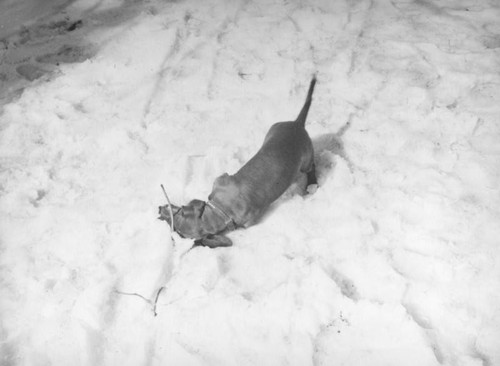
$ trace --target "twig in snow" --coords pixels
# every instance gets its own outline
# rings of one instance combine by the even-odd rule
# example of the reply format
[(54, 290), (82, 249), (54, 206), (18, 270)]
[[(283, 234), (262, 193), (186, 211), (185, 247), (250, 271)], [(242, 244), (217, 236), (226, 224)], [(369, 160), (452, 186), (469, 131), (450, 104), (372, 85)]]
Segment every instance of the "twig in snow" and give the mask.
[(171, 220), (170, 221), (171, 232), (171, 236), (174, 232), (174, 217), (172, 209), (172, 206), (163, 184), (161, 184), (161, 187), (166, 198), (168, 204), (170, 216)]
[(151, 306), (153, 313), (155, 317), (158, 315), (156, 310), (159, 297), (161, 293), (165, 288), (165, 286), (161, 286), (163, 287), (160, 287), (155, 296), (154, 301), (151, 300), (138, 293), (132, 293), (124, 292), (116, 290), (114, 292), (120, 295), (129, 296), (136, 296), (142, 299)]
[(139, 297), (149, 304), (151, 305), (151, 300), (150, 300), (146, 298), (142, 295), (137, 293), (129, 293), (116, 290), (114, 292), (120, 295), (129, 296), (135, 296)]
[[(136, 296), (142, 299), (151, 306), (152, 311), (155, 317), (157, 316), (157, 303), (159, 299), (161, 292), (167, 287), (163, 286), (157, 290), (154, 300), (148, 299), (142, 295), (137, 293), (129, 293), (116, 290), (115, 289), (115, 293), (122, 295), (131, 296)], [(174, 224), (173, 219), (174, 217), (171, 203), (164, 187), (163, 184), (160, 184), (168, 204), (169, 212), (171, 218), (170, 223), (171, 234), (171, 238), (175, 247)]]
[(150, 303), (151, 301), (143, 296), (137, 293), (129, 293), (116, 290), (115, 289), (115, 293), (122, 295), (129, 296), (137, 296), (141, 298), (147, 302)]
[(156, 318), (157, 314), (156, 309), (157, 308), (157, 304), (159, 297), (161, 293), (165, 288), (165, 286), (162, 286), (157, 292), (153, 306), (153, 313)]
[[(157, 304), (160, 296), (162, 292), (167, 287), (163, 286), (157, 290), (154, 300), (149, 299), (137, 293), (129, 293), (116, 290), (115, 289), (115, 293), (122, 295), (131, 296), (136, 296), (142, 299), (151, 306), (153, 314), (156, 318), (157, 314)], [(173, 219), (174, 215), (173, 214), (172, 205), (167, 194), (163, 184), (160, 184), (168, 204), (169, 212), (171, 219), (170, 221), (171, 237), (175, 247), (175, 237), (174, 235), (175, 231)], [(186, 252), (181, 255), (181, 258), (189, 251), (195, 247), (193, 246)]]

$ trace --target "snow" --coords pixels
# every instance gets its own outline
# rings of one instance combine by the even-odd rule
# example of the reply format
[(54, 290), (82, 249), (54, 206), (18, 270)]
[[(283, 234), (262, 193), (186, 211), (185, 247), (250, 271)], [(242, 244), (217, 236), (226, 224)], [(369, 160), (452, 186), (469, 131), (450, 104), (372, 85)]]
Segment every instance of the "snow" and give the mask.
[[(494, 1), (319, 1), (175, 1), (80, 0), (72, 2), (52, 2), (34, 19), (33, 11), (10, 1), (0, 2), (2, 23), (10, 15), (27, 23), (19, 30), (10, 23), (2, 29), (0, 74), (2, 111), (0, 117), (0, 365), (410, 365), (500, 365), (500, 147), (500, 22), (500, 6)], [(191, 248), (191, 240), (170, 237), (168, 225), (156, 219), (158, 206), (166, 203), (159, 185), (164, 184), (173, 203), (182, 204), (193, 198), (206, 199), (215, 178), (224, 172), (233, 173), (256, 152), (272, 122), (294, 119), (302, 105), (312, 73), (319, 75), (307, 126), (315, 144), (319, 186), (315, 193), (305, 196), (289, 193), (277, 201), (258, 225), (231, 233), (233, 248)]]

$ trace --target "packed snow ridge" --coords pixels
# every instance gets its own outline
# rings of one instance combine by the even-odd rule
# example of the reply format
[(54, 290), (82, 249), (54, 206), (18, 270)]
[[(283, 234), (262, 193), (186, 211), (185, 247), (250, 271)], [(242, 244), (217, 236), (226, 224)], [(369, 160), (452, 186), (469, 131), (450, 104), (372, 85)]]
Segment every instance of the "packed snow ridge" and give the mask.
[[(0, 51), (0, 365), (308, 365), (500, 366), (500, 55), (500, 3), (470, 0), (382, 1), (181, 0), (176, 2), (109, 0), (49, 1), (44, 9), (33, 8), (33, 2), (2, 1)], [(157, 219), (157, 207), (166, 203), (159, 184), (164, 184), (173, 203), (184, 204), (193, 198), (206, 199), (215, 178), (224, 172), (235, 173), (258, 149), (269, 127), (275, 122), (293, 120), (301, 108), (312, 73), (317, 73), (318, 81), (306, 128), (314, 141), (319, 187), (310, 195), (288, 193), (278, 200), (257, 225), (228, 234), (235, 245), (226, 249), (191, 248), (191, 239), (171, 238), (168, 225)], [(19, 29), (8, 19), (16, 15), (24, 24)]]

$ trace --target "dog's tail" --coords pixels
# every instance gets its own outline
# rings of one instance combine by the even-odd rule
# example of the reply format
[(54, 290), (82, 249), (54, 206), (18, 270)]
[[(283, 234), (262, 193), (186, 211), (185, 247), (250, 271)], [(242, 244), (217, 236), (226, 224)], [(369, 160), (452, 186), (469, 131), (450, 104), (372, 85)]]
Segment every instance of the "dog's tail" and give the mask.
[(307, 96), (305, 103), (300, 112), (295, 122), (299, 124), (303, 127), (305, 126), (305, 123), (310, 106), (312, 101), (312, 97), (314, 89), (316, 82), (316, 75), (313, 75), (313, 77), (310, 83), (310, 84)]

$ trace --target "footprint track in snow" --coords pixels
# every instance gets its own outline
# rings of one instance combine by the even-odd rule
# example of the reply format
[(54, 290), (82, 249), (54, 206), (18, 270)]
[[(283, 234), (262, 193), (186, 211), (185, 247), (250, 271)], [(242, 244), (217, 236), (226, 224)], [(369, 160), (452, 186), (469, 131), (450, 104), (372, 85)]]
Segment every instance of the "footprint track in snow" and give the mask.
[(333, 268), (327, 271), (328, 276), (333, 280), (340, 290), (343, 295), (347, 297), (356, 302), (361, 298), (357, 290), (356, 286), (352, 280), (340, 272)]
[(81, 62), (91, 57), (96, 52), (89, 46), (81, 45), (81, 29), (84, 25), (83, 20), (66, 17), (61, 20), (54, 20), (39, 24), (35, 24), (29, 27), (23, 27), (16, 33), (0, 41), (3, 46), (1, 50), (3, 72), (2, 77), (3, 81), (8, 82), (20, 77), (29, 82), (36, 80), (55, 69), (59, 64)]
[[(88, 34), (98, 28), (106, 28), (118, 25), (144, 12), (144, 5), (140, 2), (125, 2), (115, 7), (107, 8), (104, 1), (87, 9), (82, 8), (78, 10), (71, 8), (72, 0), (59, 7), (53, 7), (49, 14), (33, 18), (25, 21), (24, 25), (17, 29), (12, 27), (4, 31), (0, 40), (0, 103), (5, 104), (17, 98), (27, 86), (33, 82), (57, 71), (60, 64), (69, 63), (80, 63), (94, 56), (98, 52), (97, 46), (87, 41)], [(157, 13), (152, 5), (146, 12), (153, 16)], [(11, 9), (4, 9), (8, 14)]]

